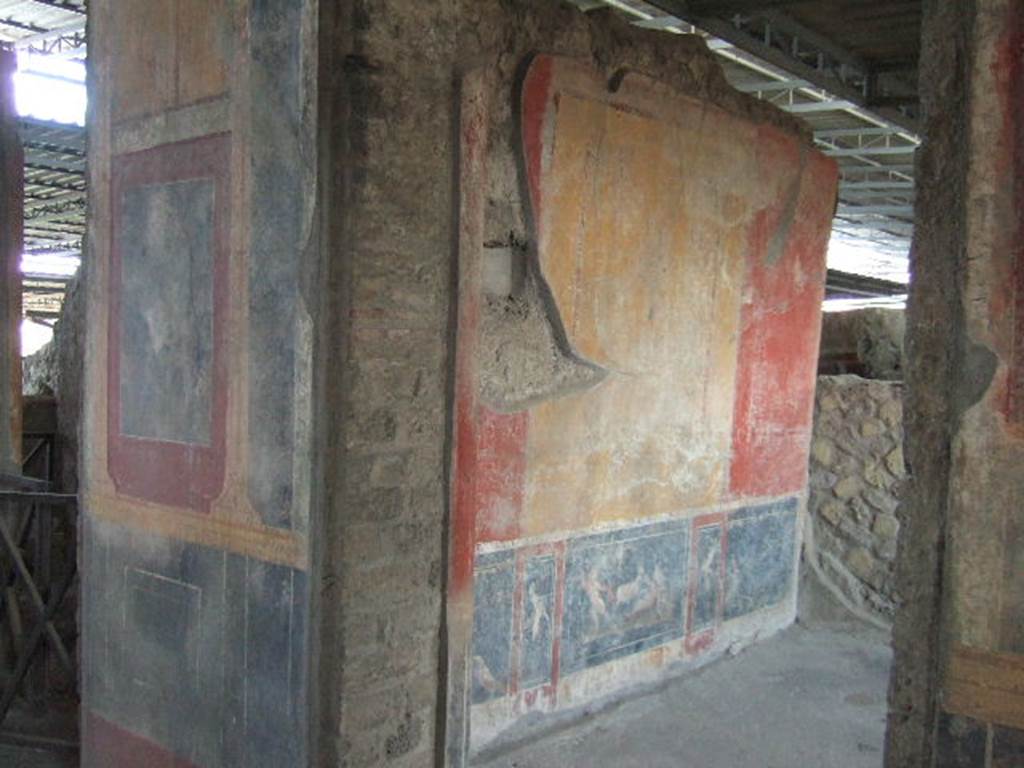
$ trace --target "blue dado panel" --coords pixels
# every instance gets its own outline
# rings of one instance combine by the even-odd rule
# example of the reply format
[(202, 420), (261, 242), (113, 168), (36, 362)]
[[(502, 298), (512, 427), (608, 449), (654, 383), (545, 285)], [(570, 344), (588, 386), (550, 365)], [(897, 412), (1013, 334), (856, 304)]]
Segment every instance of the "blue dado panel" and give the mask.
[(472, 703), (478, 703), (506, 695), (510, 681), (513, 630), (513, 603), (515, 583), (515, 555), (512, 551), (477, 557), (474, 590), (474, 613), (472, 673)]
[(102, 522), (88, 516), (84, 519), (86, 556), (83, 589), (96, 598), (83, 603), (82, 624), (83, 687), (90, 712), (166, 748), (177, 758), (197, 766), (245, 766), (249, 768), (276, 768), (306, 764), (307, 683), (306, 664), (308, 577), (301, 571)]
[(737, 511), (730, 516), (728, 536), (728, 550), (726, 579), (725, 620), (734, 619), (753, 612), (778, 605), (788, 596), (792, 587), (796, 558), (795, 544), (797, 503), (794, 498), (783, 501)]
[(520, 688), (527, 689), (552, 683), (553, 646), (556, 597), (556, 564), (553, 554), (528, 558), (525, 568), (522, 623), (520, 645)]
[(713, 627), (719, 615), (723, 529), (721, 525), (713, 525), (699, 528), (696, 533), (697, 581), (691, 625), (693, 630), (698, 631)]
[(569, 543), (566, 558), (566, 575), (561, 670), (568, 673), (640, 651), (684, 636), (684, 614), (689, 548), (689, 521), (672, 521), (580, 538)]
[[(559, 542), (478, 555), (475, 566), (472, 703), (477, 704), (512, 694), (558, 685), (560, 677), (689, 636), (707, 639), (724, 622), (780, 605), (791, 595), (796, 559), (796, 498), (742, 509), (725, 514), (644, 524), (605, 533), (585, 535)], [(554, 665), (556, 640), (560, 640), (559, 665)], [(692, 652), (707, 645), (687, 646)]]

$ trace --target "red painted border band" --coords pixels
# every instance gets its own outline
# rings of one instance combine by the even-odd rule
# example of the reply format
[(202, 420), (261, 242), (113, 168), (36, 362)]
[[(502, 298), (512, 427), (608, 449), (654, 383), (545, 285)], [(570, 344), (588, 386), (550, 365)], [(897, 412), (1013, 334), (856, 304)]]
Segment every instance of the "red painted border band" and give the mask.
[(83, 768), (199, 768), (195, 764), (174, 755), (164, 747), (125, 729), (95, 714), (86, 713), (83, 746)]
[[(128, 496), (204, 513), (224, 486), (227, 395), (227, 371), (225, 325), (229, 299), (228, 274), (230, 223), (230, 135), (221, 134), (116, 157), (113, 161), (111, 185), (111, 248), (108, 291), (109, 295), (107, 413), (109, 473), (118, 491)], [(134, 187), (209, 178), (215, 183), (213, 263), (213, 374), (210, 445), (196, 445), (123, 435), (121, 428), (121, 306), (122, 246), (119, 228), (124, 194)]]

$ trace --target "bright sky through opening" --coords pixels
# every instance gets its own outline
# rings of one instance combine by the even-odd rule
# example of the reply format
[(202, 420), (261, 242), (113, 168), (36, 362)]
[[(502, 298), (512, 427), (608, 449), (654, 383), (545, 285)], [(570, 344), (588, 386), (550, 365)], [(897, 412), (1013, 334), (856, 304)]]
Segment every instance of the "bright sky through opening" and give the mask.
[[(14, 74), (15, 97), (18, 114), (52, 122), (84, 126), (87, 106), (86, 71), (84, 63), (55, 56), (40, 55), (22, 51), (18, 55), (18, 71)], [(76, 252), (61, 252), (26, 254), (22, 260), (22, 272), (29, 275), (66, 277), (74, 274), (80, 263), (80, 254)], [(46, 344), (52, 337), (52, 328), (25, 318), (22, 322), (22, 351), (24, 355), (32, 354)]]

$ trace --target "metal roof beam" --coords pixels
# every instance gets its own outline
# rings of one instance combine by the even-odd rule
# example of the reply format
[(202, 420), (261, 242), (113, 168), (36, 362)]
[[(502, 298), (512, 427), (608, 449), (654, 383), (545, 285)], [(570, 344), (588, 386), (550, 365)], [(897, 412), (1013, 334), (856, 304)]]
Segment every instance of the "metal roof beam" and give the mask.
[(740, 84), (734, 84), (733, 87), (742, 92), (747, 93), (765, 93), (769, 92), (793, 90), (799, 88), (804, 88), (813, 87), (813, 85), (807, 81), (799, 79), (785, 79), (781, 80), (766, 80)]
[(64, 0), (29, 0), (35, 4), (83, 16), (87, 14), (86, 9), (82, 6), (75, 5)]
[(913, 190), (915, 186), (914, 182), (910, 181), (865, 181), (863, 182), (840, 182), (840, 190)]
[(881, 198), (905, 201), (912, 201), (916, 194), (911, 190), (880, 190), (876, 189), (858, 190), (851, 190), (840, 187), (839, 192), (840, 201), (851, 201), (872, 200)]
[[(766, 22), (759, 27), (750, 24), (750, 20), (737, 15), (731, 21), (721, 18), (723, 3), (694, 4), (676, 0), (644, 0), (649, 5), (693, 24), (703, 30), (795, 76), (833, 94), (837, 100), (849, 102), (851, 106), (870, 110), (869, 87), (874, 74), (855, 56), (775, 12), (763, 14)], [(882, 118), (914, 133), (918, 132), (918, 125), (915, 119), (896, 109), (876, 109)], [(785, 41), (775, 38), (777, 32), (786, 37)]]
[[(845, 128), (816, 130), (814, 133), (815, 138), (824, 139), (867, 137), (881, 137), (897, 135), (908, 133), (896, 127), (883, 127), (873, 126), (869, 127), (865, 126), (864, 128)], [(917, 140), (916, 134), (911, 134)]]
[(828, 99), (821, 101), (813, 101), (795, 104), (774, 104), (779, 108), (795, 114), (801, 114), (844, 110), (857, 106), (849, 100), (835, 99)]
[(84, 159), (86, 155), (85, 150), (80, 148), (57, 143), (37, 140), (23, 140), (23, 145), (25, 149), (53, 155), (66, 155)]
[(868, 296), (887, 296), (902, 295), (907, 292), (907, 284), (831, 269), (827, 269), (826, 286), (828, 290), (839, 291)]
[(33, 24), (21, 22), (11, 17), (0, 18), (0, 26), (7, 27), (18, 30), (31, 33), (45, 33), (47, 30), (43, 27)]
[(702, 15), (744, 13), (754, 13), (797, 4), (807, 0), (690, 0), (684, 4), (694, 13)]
[(852, 148), (822, 148), (823, 153), (832, 157), (852, 157), (912, 155), (917, 151), (918, 147), (913, 145), (906, 146), (875, 146)]
[[(32, 194), (27, 189), (31, 187), (40, 187), (63, 191), (85, 193), (87, 189), (83, 186), (75, 186), (74, 184), (51, 181), (46, 181), (35, 179), (25, 178), (26, 195), (31, 198)], [(81, 184), (86, 184), (83, 178)]]
[(857, 237), (864, 237), (867, 233), (867, 238), (880, 244), (885, 243), (892, 245), (893, 238), (906, 239), (913, 237), (913, 227), (907, 222), (892, 221), (866, 223), (862, 221), (848, 221), (840, 219), (834, 222), (834, 230), (839, 232)]
[(48, 209), (55, 210), (59, 207), (69, 209), (84, 209), (86, 202), (86, 194), (84, 191), (80, 193), (66, 192), (44, 198), (29, 198), (24, 207), (25, 213), (28, 214), (33, 211), (41, 209)]
[(19, 39), (14, 42), (15, 47), (20, 48), (29, 48), (38, 44), (84, 32), (86, 28), (86, 20), (84, 16), (80, 19), (49, 30), (41, 29), (34, 34)]
[(838, 208), (837, 215), (841, 216), (864, 215), (907, 216), (912, 217), (914, 212), (914, 205), (846, 205), (840, 204)]
[(847, 174), (852, 174), (869, 175), (881, 173), (911, 174), (915, 171), (915, 166), (911, 164), (905, 164), (881, 165), (871, 166), (862, 165), (854, 166), (842, 166), (840, 170), (843, 177), (841, 180), (852, 180), (847, 178)]

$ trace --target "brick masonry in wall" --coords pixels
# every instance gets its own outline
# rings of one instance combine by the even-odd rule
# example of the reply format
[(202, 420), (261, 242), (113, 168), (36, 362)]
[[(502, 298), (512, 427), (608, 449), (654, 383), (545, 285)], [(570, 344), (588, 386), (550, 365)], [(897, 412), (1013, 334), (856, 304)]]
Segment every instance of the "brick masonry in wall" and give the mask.
[(811, 450), (809, 511), (814, 535), (808, 538), (809, 553), (820, 574), (855, 606), (886, 622), (890, 622), (897, 602), (894, 584), (894, 563), (900, 526), (898, 511), (905, 473), (903, 451), (902, 387), (901, 383), (863, 379), (854, 375), (819, 377), (816, 398), (813, 441)]

